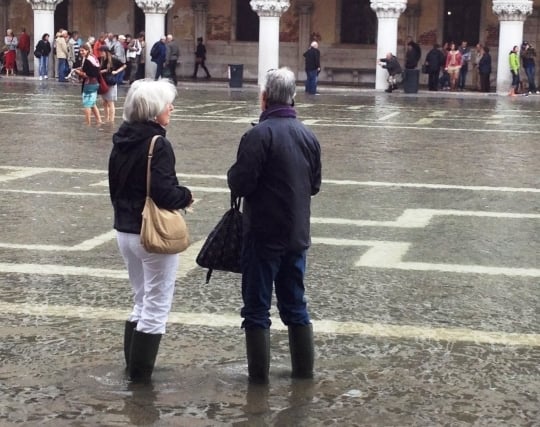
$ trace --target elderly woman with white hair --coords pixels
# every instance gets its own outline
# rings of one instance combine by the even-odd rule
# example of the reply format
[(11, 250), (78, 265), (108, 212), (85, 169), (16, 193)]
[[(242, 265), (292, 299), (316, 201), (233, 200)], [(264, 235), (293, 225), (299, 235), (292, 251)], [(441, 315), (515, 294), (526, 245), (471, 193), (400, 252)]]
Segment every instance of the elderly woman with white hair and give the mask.
[(114, 212), (114, 227), (117, 231), (118, 246), (127, 268), (134, 301), (132, 310), (124, 329), (124, 351), (129, 379), (134, 382), (150, 382), (161, 338), (166, 329), (166, 324), (171, 307), (179, 258), (177, 254), (159, 254), (147, 252), (140, 242), (142, 215), (146, 194), (146, 175), (149, 146), (153, 136), (159, 136), (154, 148), (151, 166), (151, 184), (150, 195), (158, 207), (168, 209), (185, 209), (194, 202), (190, 190), (179, 184), (175, 168), (175, 157), (172, 146), (166, 136), (165, 127), (169, 124), (177, 89), (167, 80), (156, 81), (145, 79), (134, 82), (127, 93), (123, 111), (124, 122), (113, 136), (113, 146), (109, 161), (109, 190)]

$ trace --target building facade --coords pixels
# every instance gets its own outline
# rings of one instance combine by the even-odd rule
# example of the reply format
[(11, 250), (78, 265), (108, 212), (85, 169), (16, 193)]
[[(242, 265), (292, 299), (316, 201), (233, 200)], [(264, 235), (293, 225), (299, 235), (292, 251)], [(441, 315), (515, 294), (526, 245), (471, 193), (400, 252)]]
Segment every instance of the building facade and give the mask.
[(351, 84), (362, 83), (381, 89), (385, 87), (384, 72), (375, 63), (387, 51), (395, 52), (403, 64), (406, 41), (409, 36), (422, 46), (422, 59), (434, 43), (468, 40), (470, 46), (480, 43), (490, 46), (494, 71), (492, 78), (499, 93), (508, 92), (510, 77), (508, 54), (513, 45), (519, 45), (527, 39), (535, 48), (540, 40), (540, 0), (54, 0), (0, 0), (0, 21), (4, 29), (11, 28), (17, 35), (24, 26), (30, 34), (34, 45), (45, 31), (53, 36), (60, 27), (78, 31), (84, 40), (104, 32), (132, 35), (144, 30), (150, 47), (162, 34), (173, 34), (182, 48), (177, 74), (187, 77), (193, 72), (196, 37), (203, 37), (208, 51), (207, 65), (212, 76), (226, 78), (230, 64), (244, 64), (244, 79), (260, 80), (266, 69), (286, 65), (293, 69), (301, 80), (305, 77), (303, 54), (313, 39), (319, 40), (322, 66), (320, 81)]

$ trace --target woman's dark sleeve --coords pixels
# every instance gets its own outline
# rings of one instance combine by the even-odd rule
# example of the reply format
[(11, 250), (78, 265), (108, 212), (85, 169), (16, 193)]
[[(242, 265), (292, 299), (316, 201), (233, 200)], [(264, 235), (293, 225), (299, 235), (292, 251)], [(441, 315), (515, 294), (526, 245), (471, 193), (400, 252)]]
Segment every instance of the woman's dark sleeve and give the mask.
[(164, 138), (159, 138), (154, 148), (151, 167), (151, 196), (158, 207), (169, 209), (183, 209), (188, 206), (192, 200), (192, 194), (188, 188), (180, 185), (177, 178), (175, 168), (175, 156), (170, 142)]

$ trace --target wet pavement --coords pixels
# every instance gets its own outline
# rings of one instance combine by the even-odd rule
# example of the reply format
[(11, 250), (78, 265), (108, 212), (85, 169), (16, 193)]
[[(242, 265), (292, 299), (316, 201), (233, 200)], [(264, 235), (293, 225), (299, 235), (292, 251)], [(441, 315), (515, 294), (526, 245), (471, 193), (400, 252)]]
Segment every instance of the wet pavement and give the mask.
[(205, 271), (195, 265), (194, 259), (205, 237), (229, 205), (225, 174), (234, 159), (240, 136), (259, 115), (255, 86), (230, 91), (224, 82), (181, 83), (168, 135), (176, 150), (178, 178), (192, 189), (197, 201), (187, 218), (194, 244), (181, 258), (173, 310), (158, 356), (152, 387), (132, 387), (125, 379), (122, 348), (123, 324), (131, 307), (127, 277), (115, 243), (106, 172), (112, 134), (119, 125), (125, 88), (121, 88), (115, 125), (84, 126), (78, 85), (0, 78), (0, 125), (3, 131), (0, 167), (0, 426), (117, 426), (134, 425), (179, 426), (540, 426), (540, 121), (540, 96), (511, 98), (471, 93), (377, 93), (368, 89), (321, 87), (321, 96), (297, 95), (297, 113), (318, 135), (323, 151), (323, 188), (313, 200), (313, 245), (309, 253), (307, 287), (316, 340), (316, 377), (314, 381), (292, 382), (286, 330), (273, 313), (271, 378), (269, 387), (248, 387), (240, 311), (239, 275), (215, 272), (210, 284), (204, 285)]

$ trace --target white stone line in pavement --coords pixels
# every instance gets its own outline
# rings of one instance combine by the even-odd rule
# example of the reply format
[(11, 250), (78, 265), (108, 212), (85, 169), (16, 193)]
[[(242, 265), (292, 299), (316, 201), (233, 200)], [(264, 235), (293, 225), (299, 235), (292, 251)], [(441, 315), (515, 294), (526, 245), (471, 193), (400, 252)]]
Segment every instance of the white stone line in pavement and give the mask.
[(540, 188), (522, 187), (502, 187), (480, 186), (451, 185), (447, 184), (412, 183), (383, 182), (370, 181), (340, 180), (325, 179), (322, 184), (343, 185), (357, 186), (380, 187), (413, 188), (424, 188), (438, 190), (444, 190), (448, 189), (453, 190), (482, 191), (505, 192), (525, 192), (540, 193)]
[[(459, 190), (478, 191), (511, 192), (536, 192), (540, 193), (540, 188), (524, 187), (503, 187), (481, 186), (473, 186), (425, 183), (410, 183), (388, 182), (345, 180), (323, 179), (323, 184), (359, 186), (379, 187), (416, 188), (426, 188), (438, 190), (455, 189)], [(106, 175), (107, 171), (103, 170), (87, 169), (57, 168), (45, 168), (17, 166), (0, 166), (0, 170), (35, 171), (34, 173), (56, 172), (80, 174), (85, 173)], [(189, 179), (212, 179), (227, 180), (226, 175), (212, 175), (180, 173), (176, 176)], [(103, 180), (92, 185), (108, 185), (108, 180)]]
[[(540, 334), (526, 334), (476, 330), (465, 328), (455, 328), (425, 327), (410, 325), (397, 325), (377, 323), (350, 322), (341, 322), (329, 320), (312, 320), (315, 333), (339, 335), (356, 335), (383, 338), (444, 341), (453, 342), (467, 342), (482, 344), (527, 347), (540, 347)], [(98, 320), (105, 320), (124, 321), (129, 313), (129, 309), (111, 309), (89, 306), (35, 304), (29, 303), (14, 303), (0, 302), (0, 313), (27, 316), (41, 316)], [(178, 324), (209, 327), (218, 329), (231, 328), (239, 328), (241, 320), (239, 314), (227, 314), (184, 312), (171, 312), (168, 322), (172, 324)], [(285, 331), (286, 327), (278, 322), (274, 322), (271, 329)]]
[(385, 121), (398, 115), (401, 114), (398, 110), (397, 112), (395, 112), (391, 113), (379, 118), (380, 119), (376, 120), (380, 122)]
[(71, 276), (92, 277), (96, 277), (116, 279), (128, 279), (127, 271), (123, 270), (104, 269), (87, 267), (65, 266), (56, 264), (52, 265), (44, 264), (22, 264), (0, 263), (0, 273), (11, 273), (35, 275), (35, 274), (44, 275), (56, 275)]
[(69, 252), (82, 251), (90, 251), (101, 245), (110, 241), (116, 238), (116, 230), (112, 230), (72, 246), (62, 245), (54, 245), (32, 244), (8, 243), (0, 242), (0, 248), (30, 250), (35, 250), (52, 252), (59, 251)]
[[(7, 273), (38, 275), (55, 275), (70, 276), (93, 277), (116, 279), (128, 279), (127, 270), (106, 269), (86, 267), (70, 266), (65, 265), (31, 264), (0, 263), (0, 274)], [(194, 243), (184, 252), (180, 256), (180, 262), (177, 274), (177, 278), (184, 278), (190, 272), (196, 268), (200, 268), (196, 263), (196, 257), (200, 250), (205, 240), (201, 240)], [(29, 248), (22, 249), (41, 249), (34, 245), (27, 245), (35, 247)], [(68, 246), (68, 249), (56, 249), (59, 250), (70, 250)], [(49, 247), (42, 250), (51, 250)], [(8, 247), (6, 244), (1, 247)]]
[(26, 169), (22, 169), (12, 170), (14, 171), (4, 175), (0, 175), (0, 182), (6, 182), (14, 180), (27, 178), (41, 173), (40, 171), (28, 169), (24, 168)]
[[(414, 271), (431, 271), (470, 274), (479, 274), (527, 277), (540, 277), (540, 269), (530, 268), (497, 267), (473, 265), (413, 262), (403, 262), (402, 259), (409, 249), (412, 243), (404, 242), (326, 238), (312, 237), (312, 243), (333, 246), (369, 247), (369, 248), (354, 265), (361, 267), (405, 270)], [(56, 275), (74, 275), (118, 278), (123, 272), (115, 270), (97, 269), (81, 267), (53, 265), (0, 263), (0, 273), (10, 273)], [(0, 244), (0, 248), (51, 251), (62, 251), (89, 250), (91, 242), (88, 240), (84, 249), (76, 249), (68, 246), (11, 244), (5, 243)], [(181, 278), (196, 266), (195, 259), (203, 241), (201, 240), (189, 248), (182, 256), (181, 269)]]
[(307, 126), (309, 126), (317, 124), (320, 121), (317, 119), (306, 119), (301, 122)]
[(407, 209), (394, 221), (362, 220), (356, 220), (341, 218), (328, 218), (312, 217), (311, 222), (315, 224), (326, 224), (345, 225), (382, 227), (405, 228), (423, 228), (427, 226), (435, 216), (450, 216), (473, 217), (483, 217), (513, 219), (540, 219), (540, 214), (531, 214), (483, 211), (449, 210), (423, 209)]
[(0, 192), (9, 193), (33, 194), (40, 195), (48, 195), (69, 196), (82, 197), (91, 196), (93, 197), (98, 196), (100, 197), (105, 196), (109, 196), (108, 192), (99, 193), (83, 192), (59, 191), (35, 190), (11, 189), (0, 189)]
[(364, 246), (369, 248), (354, 265), (361, 267), (388, 269), (395, 269), (413, 271), (430, 271), (469, 274), (502, 275), (516, 277), (540, 277), (540, 269), (530, 268), (497, 267), (461, 264), (427, 263), (415, 262), (405, 262), (401, 260), (410, 248), (411, 243), (407, 242), (381, 241), (328, 238), (312, 238), (312, 243), (335, 246), (350, 246), (357, 247)]

